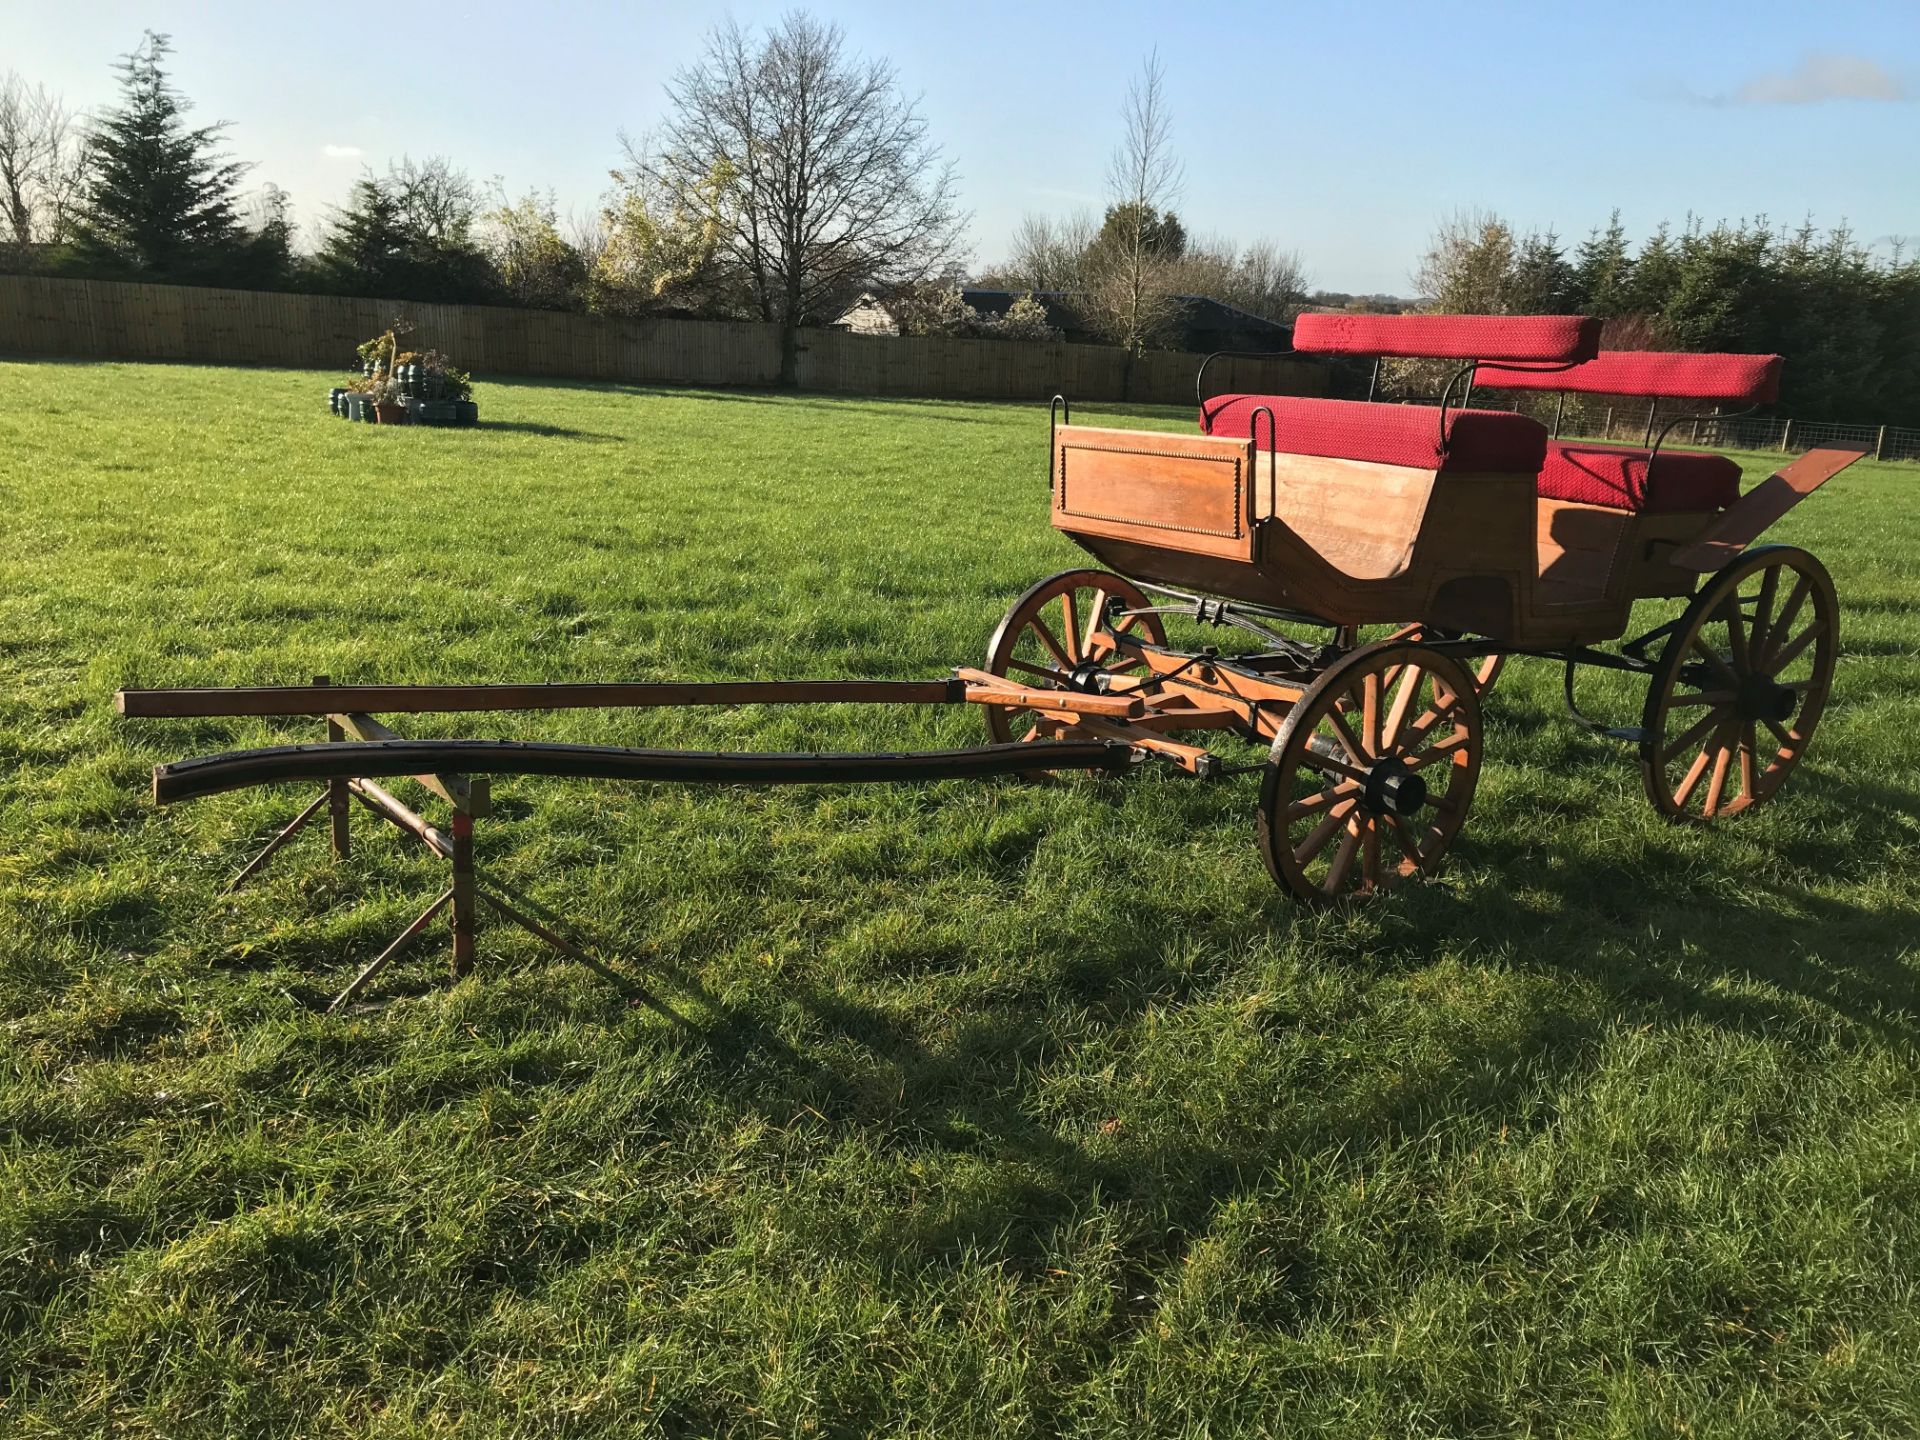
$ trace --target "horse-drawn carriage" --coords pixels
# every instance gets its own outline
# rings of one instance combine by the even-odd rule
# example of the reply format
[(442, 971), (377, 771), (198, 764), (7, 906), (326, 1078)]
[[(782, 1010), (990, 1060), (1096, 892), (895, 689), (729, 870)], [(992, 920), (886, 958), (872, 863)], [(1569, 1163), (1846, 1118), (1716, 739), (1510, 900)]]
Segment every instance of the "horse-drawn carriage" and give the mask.
[[(1297, 352), (1460, 361), (1436, 407), (1207, 391), (1199, 375), (1199, 434), (1077, 426), (1056, 398), (1048, 443), (1052, 522), (1106, 567), (1061, 572), (1021, 595), (990, 640), (985, 665), (930, 682), (803, 681), (552, 685), (314, 686), (121, 692), (125, 715), (325, 716), (330, 740), (204, 757), (156, 767), (155, 798), (172, 801), (255, 784), (319, 780), (323, 792), (238, 878), (243, 879), (311, 818), (330, 812), (336, 854), (346, 854), (348, 802), (356, 800), (452, 862), (452, 885), (335, 1002), (348, 1001), (438, 910), (451, 907), (456, 970), (470, 962), (479, 900), (577, 958), (599, 964), (475, 880), (471, 835), (492, 774), (558, 774), (685, 783), (821, 783), (1125, 769), (1158, 760), (1199, 778), (1259, 771), (1258, 841), (1273, 878), (1292, 894), (1317, 901), (1378, 890), (1434, 869), (1468, 815), (1482, 755), (1481, 701), (1509, 656), (1543, 656), (1564, 664), (1569, 708), (1594, 730), (1637, 747), (1649, 799), (1672, 819), (1703, 822), (1769, 800), (1804, 754), (1827, 698), (1837, 646), (1837, 606), (1830, 578), (1815, 557), (1792, 546), (1747, 547), (1791, 506), (1859, 456), (1852, 450), (1813, 450), (1742, 496), (1738, 465), (1721, 455), (1668, 449), (1668, 428), (1638, 447), (1560, 440), (1525, 415), (1469, 407), (1475, 387), (1689, 400), (1704, 418), (1777, 397), (1779, 357), (1598, 352), (1598, 322), (1578, 317), (1306, 317), (1295, 326)], [(403, 740), (372, 713), (788, 702), (965, 703), (982, 707), (993, 745), (915, 754), (725, 754), (485, 740)], [(1646, 679), (1639, 725), (1605, 727), (1574, 705), (1578, 671), (1595, 666)], [(1232, 652), (1171, 647), (1165, 621), (1177, 615), (1253, 637)], [(442, 832), (375, 782), (412, 775), (453, 808)], [(1680, 613), (1625, 640), (1635, 601), (1666, 598)], [(1199, 742), (1213, 732), (1268, 748), (1266, 759), (1240, 764)]]
[[(1306, 899), (1375, 889), (1432, 869), (1466, 816), (1481, 756), (1480, 701), (1508, 656), (1534, 654), (1564, 663), (1569, 708), (1595, 731), (1637, 745), (1648, 797), (1668, 817), (1697, 821), (1735, 814), (1772, 796), (1803, 754), (1828, 696), (1838, 634), (1834, 586), (1817, 559), (1797, 547), (1747, 547), (1792, 505), (1860, 456), (1856, 450), (1813, 450), (1743, 496), (1738, 465), (1723, 455), (1667, 449), (1665, 439), (1685, 413), (1639, 447), (1554, 439), (1531, 417), (1454, 405), (1475, 389), (1556, 390), (1750, 407), (1778, 397), (1780, 357), (1597, 351), (1598, 322), (1578, 317), (1301, 316), (1297, 352), (1461, 361), (1437, 407), (1207, 392), (1202, 367), (1199, 435), (1054, 424), (1050, 452), (1053, 523), (1109, 568), (1056, 575), (1022, 596), (994, 637), (987, 668), (1028, 684), (1139, 698), (1144, 714), (1126, 722), (990, 710), (995, 736), (1122, 737), (1202, 776), (1218, 766), (1210, 752), (1168, 734), (1217, 728), (1271, 744), (1258, 808), (1261, 850), (1276, 881)], [(1583, 665), (1642, 675), (1649, 684), (1638, 726), (1607, 727), (1585, 719), (1574, 704), (1574, 679)], [(1264, 639), (1256, 653), (1227, 657), (1168, 649), (1162, 619), (1170, 613), (1237, 627)], [(1621, 644), (1636, 600), (1686, 600), (1676, 617)], [(1291, 621), (1321, 628), (1327, 639), (1307, 643), (1277, 628)], [(1391, 637), (1361, 645), (1362, 626), (1398, 625)]]

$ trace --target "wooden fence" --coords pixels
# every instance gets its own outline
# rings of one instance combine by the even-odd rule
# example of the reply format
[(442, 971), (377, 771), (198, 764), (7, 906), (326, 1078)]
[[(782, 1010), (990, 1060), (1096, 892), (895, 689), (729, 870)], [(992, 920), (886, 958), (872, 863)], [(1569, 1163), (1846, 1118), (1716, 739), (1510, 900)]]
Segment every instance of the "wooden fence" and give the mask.
[[(308, 367), (344, 371), (355, 359), (355, 346), (404, 315), (425, 344), (444, 351), (477, 375), (543, 376), (626, 382), (726, 386), (774, 385), (779, 367), (778, 327), (763, 323), (661, 319), (635, 320), (519, 309), (22, 276), (0, 276), (0, 355)], [(1108, 347), (933, 337), (883, 337), (822, 329), (803, 331), (799, 378), (802, 389), (855, 394), (1041, 400), (1060, 392), (1074, 399), (1190, 404), (1199, 355), (1149, 351), (1127, 377), (1124, 352)], [(1209, 390), (1312, 395), (1326, 392), (1326, 371), (1317, 364), (1260, 358), (1220, 362), (1209, 374)]]

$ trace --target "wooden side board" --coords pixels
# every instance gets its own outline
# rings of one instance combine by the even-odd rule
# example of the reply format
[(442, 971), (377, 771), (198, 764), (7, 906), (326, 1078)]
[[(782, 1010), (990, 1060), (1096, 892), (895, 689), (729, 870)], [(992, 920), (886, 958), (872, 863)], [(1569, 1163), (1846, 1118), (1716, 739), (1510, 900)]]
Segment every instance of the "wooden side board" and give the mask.
[(1071, 533), (1147, 542), (1190, 553), (1247, 563), (1253, 559), (1255, 514), (1252, 503), (1252, 445), (1246, 440), (1067, 425), (1055, 431), (1052, 480), (1054, 525)]
[(1361, 581), (1387, 580), (1404, 573), (1411, 565), (1436, 483), (1436, 471), (1343, 459), (1285, 453), (1262, 452), (1255, 455), (1255, 515), (1281, 521), (1342, 575)]

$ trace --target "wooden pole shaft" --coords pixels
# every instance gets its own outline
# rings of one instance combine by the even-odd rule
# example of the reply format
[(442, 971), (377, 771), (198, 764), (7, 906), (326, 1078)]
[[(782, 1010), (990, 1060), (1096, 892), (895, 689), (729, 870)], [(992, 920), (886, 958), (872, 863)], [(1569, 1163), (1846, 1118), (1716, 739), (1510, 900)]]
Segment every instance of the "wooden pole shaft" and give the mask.
[(224, 687), (118, 691), (116, 711), (128, 717), (246, 716), (322, 717), (338, 714), (377, 714), (595, 708), (643, 708), (770, 703), (819, 703), (933, 704), (965, 702), (965, 684), (949, 679), (930, 681), (747, 681), (661, 683), (351, 685), (318, 690), (325, 677), (316, 677), (315, 686)]

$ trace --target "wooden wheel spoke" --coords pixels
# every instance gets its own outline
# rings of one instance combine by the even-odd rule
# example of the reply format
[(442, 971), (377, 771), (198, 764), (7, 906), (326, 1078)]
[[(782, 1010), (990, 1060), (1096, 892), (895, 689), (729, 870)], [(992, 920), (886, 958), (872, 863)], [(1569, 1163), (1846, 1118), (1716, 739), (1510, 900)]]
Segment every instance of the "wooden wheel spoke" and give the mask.
[(1749, 653), (1746, 619), (1741, 609), (1738, 593), (1736, 591), (1730, 595), (1726, 604), (1723, 608), (1724, 622), (1727, 628), (1733, 669), (1737, 673), (1745, 673), (1752, 669)]
[(1043, 620), (1036, 614), (1028, 623), (1044, 647), (1051, 653), (1063, 671), (1072, 671), (1075, 662)]
[(1769, 716), (1763, 716), (1762, 720), (1769, 730), (1775, 737), (1784, 750), (1791, 751), (1798, 743), (1797, 736), (1787, 730), (1780, 722)]
[(1416, 663), (1400, 667), (1399, 685), (1386, 718), (1381, 743), (1381, 753), (1391, 753), (1395, 748), (1406, 721), (1407, 712), (1422, 687), (1423, 671)]
[(1696, 635), (1692, 642), (1692, 649), (1694, 653), (1705, 659), (1721, 678), (1723, 683), (1737, 691), (1741, 685), (1741, 677), (1717, 651), (1706, 645), (1700, 636)]
[(1362, 817), (1363, 834), (1361, 864), (1364, 885), (1370, 889), (1379, 887), (1381, 872), (1381, 853), (1379, 825), (1372, 817)]
[(1376, 671), (1365, 676), (1362, 684), (1361, 707), (1362, 726), (1361, 737), (1369, 755), (1380, 754), (1382, 711), (1382, 676)]
[(1403, 851), (1416, 867), (1424, 869), (1426, 861), (1424, 847), (1402, 816), (1390, 811), (1384, 816), (1395, 834)]
[(1344, 761), (1312, 751), (1301, 754), (1301, 762), (1323, 773), (1363, 786), (1369, 778), (1365, 768), (1352, 765)]
[(1402, 763), (1407, 771), (1412, 772), (1438, 762), (1454, 760), (1456, 756), (1467, 754), (1473, 737), (1465, 730), (1457, 728), (1447, 736), (1430, 744), (1417, 753), (1403, 758)]
[(1326, 847), (1336, 833), (1342, 829), (1358, 799), (1343, 799), (1335, 801), (1324, 815), (1293, 850), (1295, 864), (1303, 868), (1311, 863)]
[(1039, 665), (1017, 658), (1010, 658), (1005, 662), (1007, 670), (1022, 672), (1047, 681), (1052, 685), (1056, 685), (1064, 678), (1059, 670)]
[(1678, 737), (1664, 747), (1661, 753), (1661, 764), (1665, 764), (1706, 737), (1724, 723), (1724, 712), (1715, 710), (1697, 721)]
[(1085, 650), (1082, 644), (1076, 590), (1068, 589), (1061, 594), (1062, 624), (1069, 655), (1076, 664), (1085, 657)]
[(1723, 797), (1733, 751), (1732, 736), (1723, 731), (1717, 738), (1720, 742), (1714, 752), (1711, 776), (1703, 807), (1703, 815), (1710, 817), (1717, 814)]
[(1082, 655), (1093, 655), (1095, 638), (1105, 616), (1108, 599), (1108, 593), (1103, 587), (1094, 591), (1092, 608), (1086, 624), (1082, 646)]
[(1674, 710), (1688, 708), (1704, 705), (1724, 707), (1732, 704), (1736, 698), (1735, 692), (1724, 690), (1697, 692), (1685, 695), (1677, 695), (1668, 701), (1668, 710)]
[(1354, 862), (1361, 840), (1360, 822), (1356, 819), (1351, 821), (1330, 866), (1321, 888), (1330, 896), (1338, 895), (1345, 884)]
[(1812, 590), (1812, 577), (1805, 573), (1799, 573), (1786, 601), (1775, 618), (1769, 623), (1769, 637), (1770, 651), (1760, 656), (1760, 667), (1776, 671), (1780, 668), (1777, 656), (1778, 647), (1773, 638), (1787, 633)]
[(1414, 750), (1418, 748), (1426, 736), (1441, 722), (1454, 716), (1460, 707), (1460, 698), (1456, 696), (1447, 702), (1439, 703), (1421, 714), (1403, 733), (1400, 745), (1401, 750)]
[(1364, 767), (1370, 763), (1371, 753), (1354, 734), (1346, 719), (1337, 708), (1329, 708), (1325, 718), (1334, 730), (1339, 741), (1357, 765)]
[(1811, 642), (1825, 631), (1827, 623), (1824, 618), (1816, 617), (1801, 633), (1770, 657), (1765, 668), (1771, 674), (1777, 674), (1793, 662)]
[(1679, 808), (1684, 810), (1704, 777), (1714, 752), (1710, 746), (1701, 749), (1683, 778), (1681, 784), (1674, 790), (1674, 799)]
[(1347, 796), (1358, 796), (1360, 786), (1348, 780), (1313, 792), (1309, 795), (1293, 802), (1287, 807), (1286, 818), (1291, 822), (1323, 810)]
[(1763, 572), (1762, 583), (1754, 608), (1750, 641), (1751, 653), (1756, 657), (1764, 657), (1771, 628), (1773, 603), (1776, 597), (1780, 566), (1767, 566)]
[(1742, 728), (1739, 752), (1739, 780), (1742, 794), (1750, 800), (1754, 797), (1756, 791), (1757, 739), (1754, 725), (1749, 721)]

